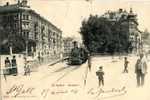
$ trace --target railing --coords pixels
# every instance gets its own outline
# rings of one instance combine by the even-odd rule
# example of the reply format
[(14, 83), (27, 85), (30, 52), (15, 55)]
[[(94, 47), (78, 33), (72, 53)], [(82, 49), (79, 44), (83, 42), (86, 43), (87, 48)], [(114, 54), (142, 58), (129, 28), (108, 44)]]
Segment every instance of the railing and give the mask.
[(17, 67), (7, 67), (6, 69), (6, 67), (0, 70), (2, 70), (2, 75), (17, 75), (18, 74)]

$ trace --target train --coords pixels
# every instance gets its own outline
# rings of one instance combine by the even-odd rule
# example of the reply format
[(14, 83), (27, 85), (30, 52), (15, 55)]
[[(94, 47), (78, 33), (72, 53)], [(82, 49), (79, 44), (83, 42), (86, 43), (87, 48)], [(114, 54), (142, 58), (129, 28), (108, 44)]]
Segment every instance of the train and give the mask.
[(81, 47), (74, 47), (71, 51), (68, 61), (68, 64), (71, 65), (80, 65), (84, 63), (88, 60), (88, 53), (86, 49)]

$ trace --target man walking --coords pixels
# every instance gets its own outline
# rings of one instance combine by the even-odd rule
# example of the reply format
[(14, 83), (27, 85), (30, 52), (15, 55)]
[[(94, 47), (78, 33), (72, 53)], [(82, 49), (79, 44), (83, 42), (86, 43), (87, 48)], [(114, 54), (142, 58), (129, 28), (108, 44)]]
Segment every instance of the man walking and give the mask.
[(104, 67), (100, 66), (98, 72), (97, 70), (96, 74), (98, 77), (99, 82), (99, 86), (102, 86), (100, 85), (104, 86), (104, 73), (103, 68)]
[(146, 57), (145, 59), (144, 54), (140, 54), (140, 59), (138, 59), (135, 66), (135, 70), (137, 82), (137, 86), (140, 87), (138, 86), (143, 86), (144, 85), (145, 77), (145, 76), (147, 72), (147, 68)]
[(124, 60), (124, 73), (128, 73), (128, 68), (129, 60), (128, 62), (127, 57), (125, 57)]

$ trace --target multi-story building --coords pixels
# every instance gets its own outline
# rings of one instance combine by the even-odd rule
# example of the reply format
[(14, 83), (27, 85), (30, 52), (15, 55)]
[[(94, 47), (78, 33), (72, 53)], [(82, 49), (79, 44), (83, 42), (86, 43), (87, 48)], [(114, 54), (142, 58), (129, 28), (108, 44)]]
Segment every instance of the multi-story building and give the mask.
[[(0, 30), (1, 42), (4, 42), (4, 40), (6, 44), (11, 44), (12, 48), (16, 53), (17, 47), (13, 47), (13, 41), (19, 41), (20, 43), (18, 47), (22, 47), (20, 51), (22, 52), (23, 51), (30, 55), (45, 57), (49, 56), (50, 57), (56, 57), (56, 58), (60, 57), (60, 56), (62, 52), (62, 31), (50, 22), (43, 17), (28, 6), (27, 1), (28, 0), (21, 0), (23, 1), (18, 0), (18, 3), (16, 4), (9, 4), (7, 1), (6, 5), (2, 6), (0, 6)], [(11, 43), (12, 41), (12, 45)]]
[(129, 39), (131, 42), (131, 44), (133, 48), (133, 52), (138, 53), (141, 47), (141, 31), (139, 31), (138, 26), (137, 15), (134, 13), (133, 12), (131, 7), (129, 12), (125, 11), (127, 10), (120, 9), (117, 11), (109, 11), (102, 15), (102, 17), (108, 18), (112, 23), (116, 22), (117, 21), (121, 22), (120, 23), (125, 25), (129, 27), (126, 28), (127, 32), (126, 34), (129, 34)]
[(63, 57), (68, 57), (70, 54), (73, 47), (73, 43), (74, 39), (70, 37), (67, 37), (63, 39), (63, 51), (64, 49), (63, 53)]

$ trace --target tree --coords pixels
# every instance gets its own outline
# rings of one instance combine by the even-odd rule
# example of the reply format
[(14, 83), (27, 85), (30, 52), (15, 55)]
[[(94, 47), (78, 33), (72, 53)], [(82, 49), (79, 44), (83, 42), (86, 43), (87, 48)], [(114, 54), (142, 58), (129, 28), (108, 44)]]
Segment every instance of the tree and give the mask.
[(0, 33), (1, 31), (0, 35), (1, 39), (0, 42), (7, 41), (1, 44), (1, 50), (0, 52), (7, 54), (9, 53), (9, 48), (11, 44), (14, 53), (18, 53), (24, 51), (25, 49), (25, 39), (18, 34), (17, 35), (18, 31), (18, 28), (20, 27), (16, 28), (15, 23), (17, 23), (17, 21), (15, 20), (13, 15), (9, 15), (11, 16), (2, 16), (2, 19), (0, 23), (1, 24)]
[[(11, 45), (12, 45), (13, 53), (17, 53), (22, 52), (25, 50), (25, 41), (22, 37), (18, 36), (14, 36), (16, 37), (11, 37), (12, 39), (12, 41), (11, 41), (7, 38), (5, 43), (3, 44), (1, 44), (1, 51), (0, 52), (2, 52), (4, 54), (8, 54), (9, 53), (9, 49), (10, 45)], [(11, 43), (12, 44), (10, 44), (10, 43)]]
[(110, 21), (109, 19), (102, 17), (98, 17), (96, 14), (95, 16), (91, 15), (90, 16), (88, 19), (89, 20), (84, 20), (80, 29), (80, 32), (82, 36), (83, 42), (87, 48), (90, 52), (98, 53), (102, 53), (107, 52), (107, 53), (122, 52), (128, 52), (128, 51), (130, 47), (129, 34), (128, 29), (128, 25), (127, 21), (122, 18), (118, 21)]

